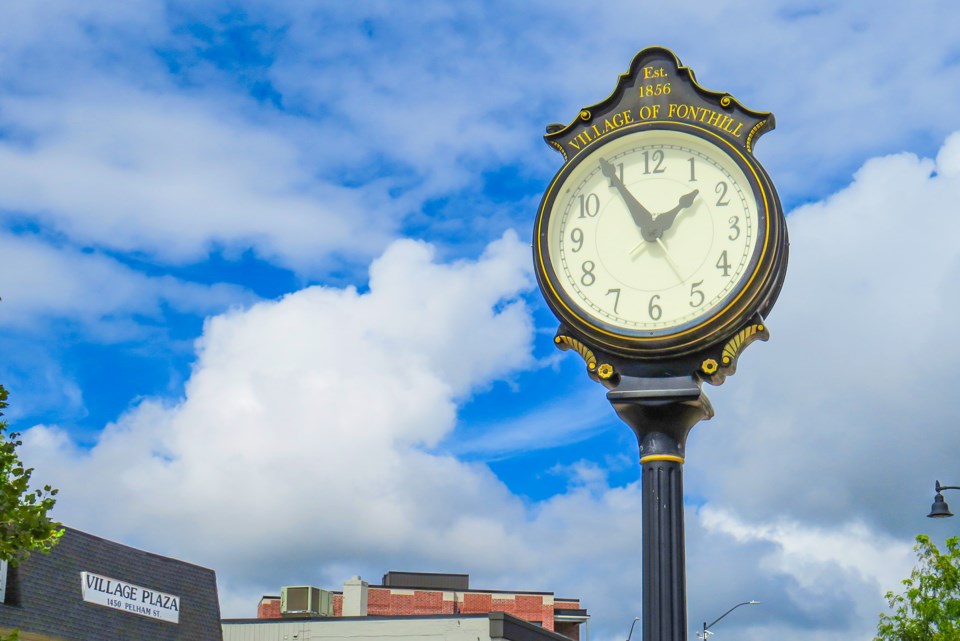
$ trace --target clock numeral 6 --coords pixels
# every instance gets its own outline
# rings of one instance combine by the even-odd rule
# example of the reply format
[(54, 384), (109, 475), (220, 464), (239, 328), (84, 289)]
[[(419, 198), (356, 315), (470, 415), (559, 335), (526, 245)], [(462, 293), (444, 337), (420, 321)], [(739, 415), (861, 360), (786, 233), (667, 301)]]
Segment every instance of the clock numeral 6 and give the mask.
[(648, 307), (648, 312), (652, 320), (656, 321), (660, 319), (662, 315), (662, 308), (656, 303), (660, 299), (660, 295), (656, 294), (651, 297)]
[(571, 250), (574, 253), (579, 252), (582, 248), (584, 240), (584, 235), (581, 229), (575, 227), (571, 232), (570, 237), (572, 242), (576, 243), (576, 247)]
[(593, 270), (595, 269), (595, 262), (588, 260), (582, 264), (582, 269), (583, 273), (581, 279), (580, 279), (583, 286), (590, 286), (594, 284), (596, 280)]
[(579, 195), (579, 199), (580, 211), (579, 218), (594, 217), (599, 213), (600, 203), (599, 196), (595, 193), (591, 193), (584, 196), (583, 194)]
[(694, 308), (701, 306), (705, 300), (705, 294), (699, 289), (703, 284), (703, 280), (691, 284), (690, 294), (691, 298), (689, 305)]

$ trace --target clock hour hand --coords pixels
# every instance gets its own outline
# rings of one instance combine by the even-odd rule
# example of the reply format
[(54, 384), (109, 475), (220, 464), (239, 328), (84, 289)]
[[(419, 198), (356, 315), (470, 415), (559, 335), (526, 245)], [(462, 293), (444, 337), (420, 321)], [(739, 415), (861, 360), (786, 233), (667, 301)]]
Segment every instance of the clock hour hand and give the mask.
[(652, 214), (641, 205), (627, 189), (618, 175), (615, 166), (603, 158), (599, 158), (599, 162), (602, 174), (610, 180), (610, 185), (616, 188), (627, 207), (632, 218), (646, 241), (655, 241), (658, 235), (653, 233), (654, 223)]
[(656, 232), (658, 237), (671, 227), (679, 213), (691, 206), (699, 192), (696, 190), (693, 191), (681, 197), (677, 206), (667, 212), (661, 213), (655, 218), (653, 226)]

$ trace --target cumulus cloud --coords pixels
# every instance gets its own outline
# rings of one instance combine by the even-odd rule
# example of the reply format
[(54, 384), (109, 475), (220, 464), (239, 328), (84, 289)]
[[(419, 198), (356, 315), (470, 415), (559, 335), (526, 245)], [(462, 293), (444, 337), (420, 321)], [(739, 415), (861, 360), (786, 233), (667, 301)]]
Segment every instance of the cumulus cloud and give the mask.
[[(402, 551), (427, 558), (464, 554), (492, 560), (511, 539), (501, 519), (507, 515), (523, 516), (520, 504), (484, 466), (468, 465), (430, 450), (456, 423), (457, 404), (492, 381), (531, 364), (532, 324), (520, 295), (531, 287), (527, 249), (510, 233), (492, 244), (478, 261), (438, 264), (429, 245), (412, 241), (397, 241), (371, 267), (369, 291), (312, 287), (283, 298), (210, 318), (198, 346), (198, 358), (183, 399), (174, 405), (148, 400), (103, 430), (93, 448), (80, 448), (56, 426), (36, 426), (25, 435), (25, 449), (47, 477), (63, 488), (59, 517), (73, 525), (230, 567), (236, 579), (302, 564), (302, 557), (289, 551), (325, 548), (313, 563)], [(108, 500), (128, 507), (92, 516), (91, 507)], [(276, 558), (280, 566), (264, 569), (263, 557)]]
[[(718, 408), (715, 424), (694, 434), (691, 450), (711, 453), (715, 447), (735, 459), (736, 465), (708, 467), (702, 477), (718, 500), (735, 501), (744, 514), (759, 515), (775, 504), (793, 518), (822, 524), (857, 517), (905, 538), (921, 527), (922, 512), (935, 477), (957, 471), (952, 455), (960, 445), (955, 426), (960, 418), (952, 382), (960, 347), (953, 339), (952, 322), (960, 308), (954, 286), (960, 273), (960, 221), (952, 204), (960, 200), (960, 174), (955, 170), (960, 151), (955, 134), (943, 145), (936, 162), (903, 153), (870, 160), (857, 173), (852, 183), (826, 200), (796, 209), (790, 216), (791, 262), (783, 294), (769, 321), (771, 342), (750, 348), (735, 381), (713, 395)], [(922, 461), (922, 471), (909, 463)]]
[[(59, 517), (72, 524), (219, 567), (229, 603), (239, 607), (241, 595), (300, 580), (336, 587), (344, 572), (388, 570), (397, 560), (473, 573), (496, 585), (539, 587), (582, 598), (598, 617), (599, 634), (613, 637), (619, 616), (639, 610), (639, 574), (622, 568), (639, 568), (639, 486), (613, 487), (595, 462), (575, 465), (567, 492), (527, 505), (481, 464), (464, 462), (436, 448), (456, 427), (458, 405), (494, 380), (535, 365), (530, 353), (534, 327), (521, 296), (531, 288), (527, 249), (510, 233), (474, 261), (439, 263), (426, 243), (399, 240), (372, 264), (368, 291), (317, 287), (211, 318), (197, 346), (198, 358), (183, 399), (172, 405), (147, 400), (104, 430), (94, 448), (82, 449), (56, 426), (37, 426), (26, 433), (25, 451), (41, 476), (63, 487)], [(923, 382), (948, 371), (951, 347), (932, 336), (947, 326), (953, 302), (940, 291), (959, 258), (951, 239), (955, 221), (948, 207), (960, 186), (954, 167), (960, 147), (951, 137), (935, 162), (901, 154), (869, 161), (846, 190), (790, 214), (793, 254), (788, 285), (770, 322), (773, 340), (750, 348), (735, 378), (713, 391), (718, 417), (694, 429), (688, 453), (688, 490), (705, 504), (688, 519), (691, 617), (720, 608), (733, 572), (737, 598), (766, 600), (768, 612), (731, 626), (750, 640), (800, 627), (823, 641), (867, 637), (892, 581), (909, 567), (910, 531), (918, 519), (903, 524), (903, 514), (923, 511), (910, 489), (915, 477), (895, 473), (895, 462), (919, 433), (935, 442), (951, 443), (950, 424), (930, 420), (950, 409)], [(915, 412), (911, 430), (904, 430), (889, 398), (899, 390), (927, 397), (929, 413)], [(922, 315), (890, 302), (906, 296), (941, 312)], [(107, 495), (126, 509), (91, 516)], [(850, 364), (865, 375), (858, 378), (839, 368)], [(825, 360), (810, 359), (812, 345)]]
[[(568, 442), (598, 431), (603, 401), (551, 402), (494, 426), (489, 440), (457, 422), (460, 406), (493, 382), (532, 368), (529, 251), (508, 235), (476, 260), (454, 263), (436, 257), (468, 253), (406, 240), (390, 245), (409, 213), (469, 191), (462, 244), (489, 242), (479, 212), (499, 197), (483, 177), (511, 163), (520, 180), (551, 175), (559, 160), (531, 132), (607, 95), (631, 55), (651, 41), (671, 46), (709, 88), (731, 90), (751, 108), (774, 110), (782, 129), (762, 141), (759, 151), (789, 203), (830, 195), (790, 213), (793, 258), (783, 296), (770, 320), (772, 340), (749, 348), (735, 377), (710, 393), (718, 416), (694, 430), (688, 447), (687, 490), (699, 503), (688, 519), (691, 624), (729, 608), (728, 599), (760, 598), (764, 605), (723, 625), (747, 641), (793, 636), (819, 641), (866, 639), (913, 534), (929, 525), (922, 519), (934, 477), (958, 474), (953, 383), (957, 216), (960, 135), (951, 136), (933, 160), (902, 154), (875, 158), (837, 190), (862, 157), (910, 147), (926, 155), (951, 125), (942, 108), (960, 100), (951, 6), (798, 8), (786, 2), (747, 7), (735, 1), (694, 8), (538, 3), (403, 13), (387, 2), (318, 11), (301, 3), (246, 3), (234, 26), (218, 2), (179, 4), (48, 1), (5, 5), (0, 37), (0, 217), (63, 241), (55, 249), (28, 236), (3, 235), (0, 248), (26, 269), (1, 275), (6, 328), (66, 315), (95, 326), (116, 312), (152, 317), (161, 305), (204, 316), (244, 293), (140, 275), (109, 256), (124, 253), (163, 264), (201, 261), (213, 250), (252, 251), (265, 261), (313, 275), (344, 256), (359, 260), (385, 252), (371, 267), (369, 287), (315, 287), (211, 317), (198, 341), (192, 375), (181, 396), (145, 400), (112, 423), (87, 447), (66, 424), (28, 429), (24, 452), (40, 477), (63, 488), (57, 515), (71, 525), (217, 568), (226, 615), (250, 615), (259, 594), (293, 582), (332, 586), (358, 572), (372, 577), (402, 561), (422, 570), (471, 571), (478, 586), (545, 589), (581, 598), (594, 615), (593, 638), (621, 638), (639, 609), (639, 492), (636, 483), (615, 488), (594, 460), (575, 463), (568, 491), (536, 503), (513, 494), (485, 465), (457, 457), (504, 457), (536, 442)], [(217, 53), (234, 27), (267, 31), (256, 82), (222, 62), (238, 52)], [(6, 341), (15, 372), (39, 367), (58, 380), (58, 363)], [(754, 38), (712, 41), (717, 21), (750, 13)], [(81, 405), (85, 389), (61, 385), (65, 404)], [(438, 233), (425, 213), (415, 223), (427, 235)]]
[[(156, 3), (137, 2), (118, 12), (108, 3), (41, 2), (4, 8), (4, 94), (0, 102), (0, 206), (34, 217), (79, 243), (146, 254), (171, 263), (201, 259), (212, 247), (254, 251), (263, 259), (313, 275), (331, 267), (333, 258), (372, 258), (408, 224), (421, 225), (414, 213), (433, 200), (485, 191), (484, 176), (508, 163), (523, 179), (543, 181), (556, 169), (558, 158), (534, 135), (550, 120), (570, 121), (581, 108), (607, 95), (632, 54), (650, 41), (672, 46), (709, 87), (734, 91), (752, 108), (773, 110), (786, 127), (762, 143), (761, 152), (789, 201), (825, 193), (864, 156), (902, 147), (917, 129), (904, 125), (904, 114), (944, 136), (949, 125), (939, 109), (960, 100), (960, 66), (953, 64), (951, 21), (936, 14), (952, 9), (924, 4), (905, 15), (894, 4), (865, 11), (852, 5), (799, 9), (780, 2), (749, 10), (758, 36), (744, 41), (689, 40), (689, 33), (711, 34), (718, 15), (743, 11), (736, 1), (717, 3), (708, 11), (670, 7), (555, 7), (555, 3), (435, 7), (414, 13), (377, 2), (348, 10), (250, 0), (243, 12), (229, 11), (216, 2), (158, 8)], [(898, 86), (898, 109), (877, 109)], [(931, 32), (922, 48), (909, 47), (915, 33)], [(243, 55), (250, 68), (232, 68), (229, 55)], [(565, 33), (565, 47), (556, 47), (556, 33)], [(431, 47), (422, 47), (423, 33), (430, 33)]]
[(783, 549), (765, 569), (789, 567), (798, 586), (826, 583), (825, 571), (842, 574), (844, 588), (830, 599), (847, 599), (856, 616), (813, 638), (869, 638), (884, 603), (877, 597), (907, 575), (912, 537), (920, 531), (943, 537), (947, 532), (925, 517), (935, 479), (959, 473), (953, 454), (960, 445), (953, 375), (960, 348), (953, 339), (952, 322), (960, 307), (954, 292), (960, 264), (960, 222), (952, 205), (960, 199), (960, 137), (950, 135), (934, 161), (905, 153), (870, 159), (856, 174), (851, 184), (824, 200), (797, 209), (788, 216), (791, 239), (790, 267), (782, 296), (768, 321), (772, 340), (748, 348), (737, 374), (720, 389), (708, 390), (716, 409), (716, 418), (695, 428), (688, 443), (687, 490), (725, 512), (704, 512), (704, 528), (723, 531), (743, 542), (774, 541)]
[(233, 305), (249, 303), (255, 298), (240, 287), (224, 284), (206, 286), (177, 279), (171, 276), (150, 277), (106, 255), (53, 245), (35, 237), (0, 232), (0, 253), (8, 267), (0, 272), (0, 290), (3, 294), (3, 303), (0, 307), (0, 327), (27, 333), (36, 332), (46, 323), (56, 320), (82, 325), (105, 340), (118, 340), (149, 331), (129, 321), (131, 316), (160, 318), (163, 305), (182, 313), (209, 314)]
[[(521, 297), (531, 287), (527, 248), (509, 233), (475, 261), (439, 263), (426, 243), (399, 240), (372, 264), (367, 291), (316, 287), (211, 318), (197, 346), (198, 359), (182, 400), (172, 405), (148, 400), (106, 428), (93, 448), (82, 449), (56, 426), (38, 426), (26, 432), (25, 451), (41, 476), (63, 487), (59, 517), (72, 524), (219, 567), (231, 603), (240, 604), (239, 595), (297, 580), (338, 585), (337, 569), (382, 571), (398, 559), (477, 573), (493, 583), (541, 587), (584, 598), (613, 636), (615, 619), (638, 608), (638, 574), (621, 572), (625, 562), (639, 568), (639, 492), (637, 486), (612, 487), (594, 465), (581, 466), (564, 494), (527, 506), (481, 464), (463, 462), (435, 447), (456, 427), (458, 405), (492, 381), (531, 366), (532, 321)], [(744, 625), (744, 638), (758, 638), (789, 625), (815, 629), (817, 639), (846, 639), (868, 634), (890, 581), (906, 567), (913, 521), (901, 516), (925, 508), (915, 497), (916, 472), (895, 473), (903, 454), (918, 456), (925, 441), (949, 444), (941, 455), (925, 448), (923, 460), (948, 470), (952, 421), (933, 420), (954, 411), (931, 383), (952, 368), (952, 344), (940, 340), (957, 303), (943, 290), (960, 259), (952, 239), (960, 230), (948, 204), (960, 196), (956, 137), (952, 137), (935, 162), (904, 154), (870, 160), (847, 187), (828, 199), (790, 213), (792, 259), (787, 286), (771, 320), (772, 341), (750, 347), (737, 374), (713, 394), (718, 417), (694, 429), (688, 452), (688, 490), (707, 504), (688, 521), (692, 609), (701, 612), (723, 606), (701, 586), (721, 585), (732, 571), (744, 598), (768, 599), (771, 613)], [(893, 402), (900, 393), (927, 400), (924, 412), (908, 410)], [(91, 516), (106, 497), (126, 508)]]
[(0, 207), (10, 212), (24, 212), (78, 244), (146, 255), (161, 263), (188, 263), (204, 259), (213, 246), (238, 253), (252, 246), (261, 258), (309, 272), (327, 264), (331, 255), (367, 257), (383, 246), (395, 229), (395, 208), (375, 190), (364, 192), (314, 178), (312, 160), (296, 144), (240, 115), (225, 116), (216, 100), (202, 101), (159, 92), (143, 91), (107, 81), (91, 80), (90, 85), (61, 101), (32, 98), (0, 98), (3, 125), (11, 134), (6, 140), (0, 139)]

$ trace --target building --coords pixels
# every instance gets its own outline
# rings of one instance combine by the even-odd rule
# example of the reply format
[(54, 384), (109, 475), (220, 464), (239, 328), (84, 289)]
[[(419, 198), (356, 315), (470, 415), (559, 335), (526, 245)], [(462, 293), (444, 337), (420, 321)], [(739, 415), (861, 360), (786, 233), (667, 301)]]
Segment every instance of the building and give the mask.
[(568, 638), (502, 612), (493, 612), (485, 614), (472, 614), (392, 617), (319, 617), (264, 619), (236, 619), (223, 621), (223, 641), (302, 641), (321, 639), (328, 641), (421, 641), (425, 639), (441, 639), (445, 641), (569, 641)]
[(453, 621), (459, 615), (487, 615), (494, 612), (500, 612), (576, 641), (580, 640), (580, 625), (589, 619), (587, 612), (580, 607), (579, 599), (555, 597), (552, 592), (510, 591), (474, 589), (469, 588), (469, 576), (465, 574), (442, 574), (391, 571), (384, 575), (380, 585), (370, 585), (358, 577), (346, 581), (342, 591), (329, 591), (307, 586), (292, 586), (283, 588), (280, 596), (264, 596), (259, 603), (257, 618), (248, 621), (305, 617), (339, 618), (344, 617), (445, 617)]
[(96, 639), (115, 641), (221, 641), (220, 615), (215, 572), (211, 570), (116, 543), (66, 527), (62, 538), (49, 554), (33, 554), (17, 568), (0, 567), (5, 583), (0, 579), (0, 635), (19, 628), (22, 641), (90, 641)]

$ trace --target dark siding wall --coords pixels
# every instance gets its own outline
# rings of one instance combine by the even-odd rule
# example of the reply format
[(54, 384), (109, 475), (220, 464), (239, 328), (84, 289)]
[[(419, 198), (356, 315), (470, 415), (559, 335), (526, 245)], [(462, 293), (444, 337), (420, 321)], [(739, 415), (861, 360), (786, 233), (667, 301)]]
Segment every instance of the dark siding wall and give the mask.
[[(0, 627), (18, 628), (23, 631), (60, 637), (69, 641), (88, 641), (94, 639), (117, 641), (216, 641), (222, 640), (215, 573), (211, 570), (121, 545), (76, 530), (68, 529), (49, 555), (34, 554), (18, 568), (9, 569), (6, 602), (0, 606)], [(81, 571), (91, 572), (156, 590), (180, 597), (180, 623), (176, 624), (151, 619), (126, 612), (84, 602), (81, 595)]]

